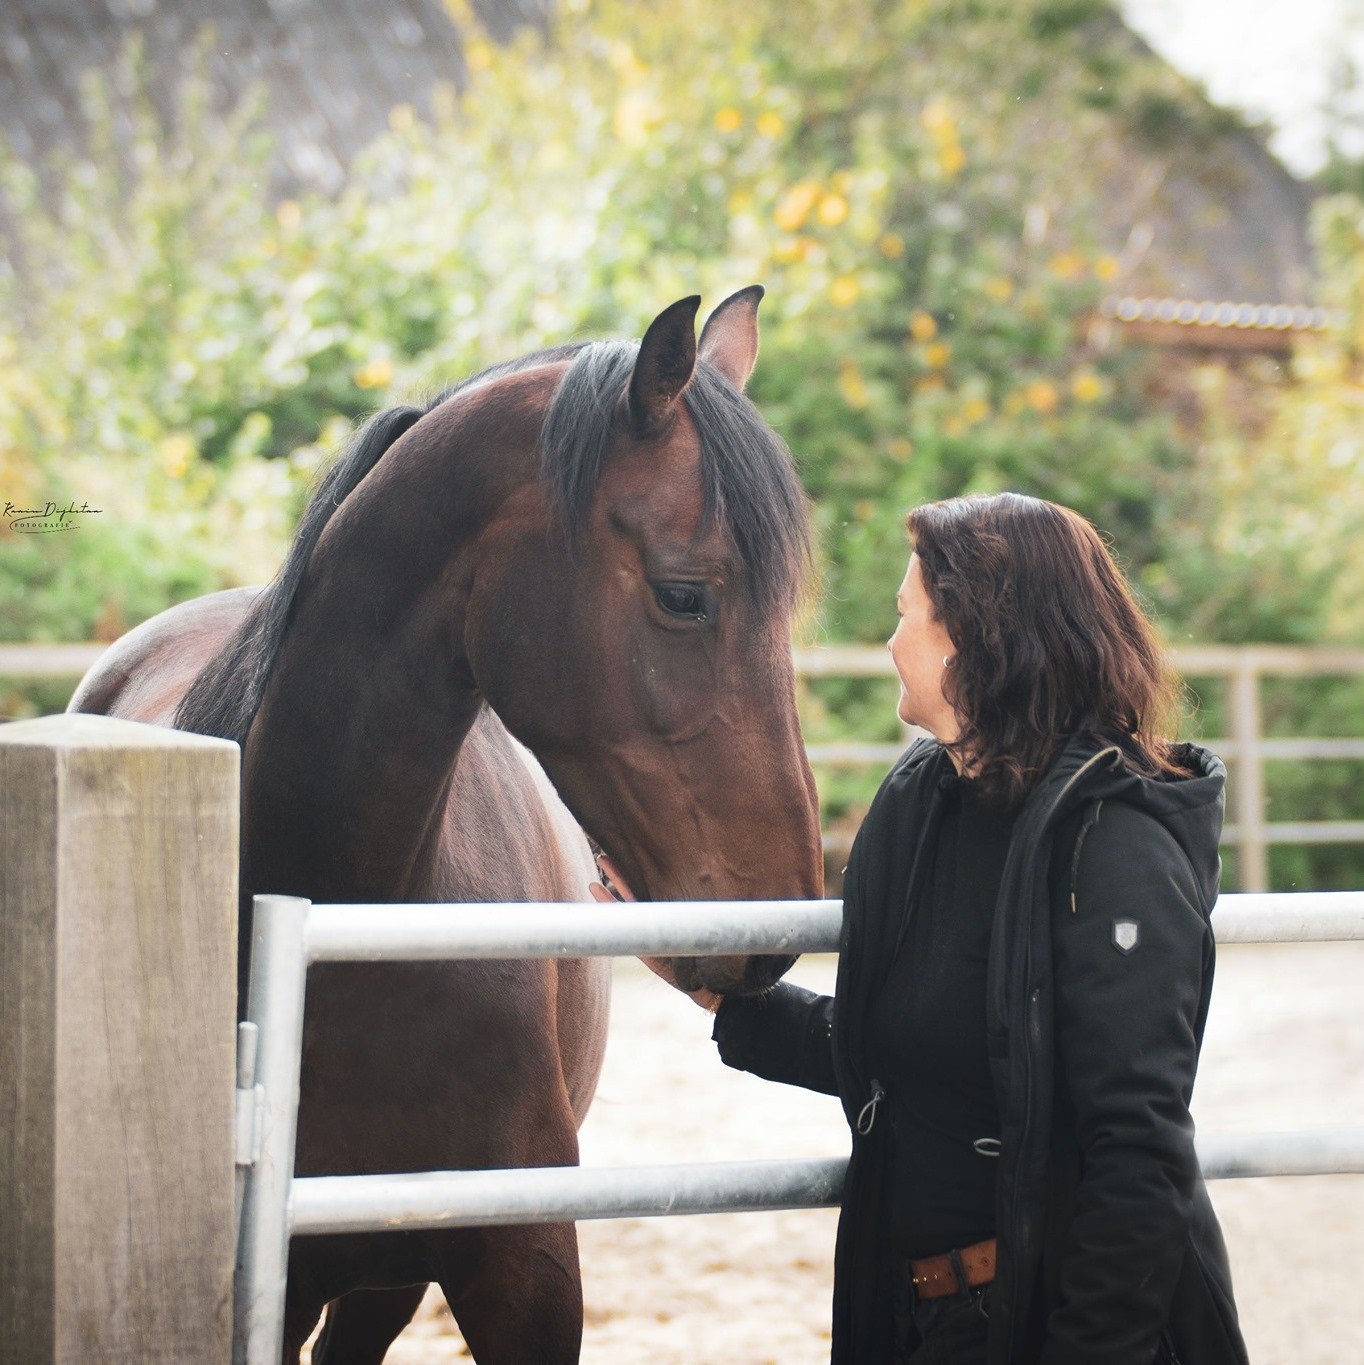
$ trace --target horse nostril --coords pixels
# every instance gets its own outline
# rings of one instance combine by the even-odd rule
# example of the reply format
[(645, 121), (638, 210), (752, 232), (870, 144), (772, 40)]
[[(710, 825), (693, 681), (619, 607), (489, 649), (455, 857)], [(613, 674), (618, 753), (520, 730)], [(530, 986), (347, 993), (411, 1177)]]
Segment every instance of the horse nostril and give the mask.
[(770, 988), (789, 970), (796, 960), (794, 956), (777, 957), (773, 956), (750, 957), (745, 973), (745, 987), (750, 991), (761, 991)]
[(709, 983), (705, 981), (700, 962), (695, 958), (672, 958), (670, 963), (678, 988), (685, 992), (692, 992), (705, 987), (709, 987)]

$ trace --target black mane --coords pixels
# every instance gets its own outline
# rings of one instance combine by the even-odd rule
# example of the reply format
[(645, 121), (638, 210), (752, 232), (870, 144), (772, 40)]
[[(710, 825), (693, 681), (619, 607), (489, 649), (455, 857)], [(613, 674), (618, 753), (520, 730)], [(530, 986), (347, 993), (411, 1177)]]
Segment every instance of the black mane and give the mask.
[[(467, 388), (541, 365), (573, 358), (548, 407), (540, 441), (542, 475), (571, 535), (582, 526), (605, 457), (615, 408), (633, 369), (638, 342), (603, 342), (556, 347), (496, 365), (445, 390), (422, 406), (400, 406), (376, 414), (358, 430), (311, 497), (283, 565), (224, 647), (202, 670), (176, 708), (175, 728), (244, 743), (283, 639), (306, 565), (332, 514), (401, 436), (439, 405)], [(765, 605), (791, 601), (799, 590), (810, 556), (805, 501), (789, 451), (748, 400), (713, 368), (700, 360), (682, 397), (699, 434), (706, 517), (721, 519), (739, 551), (755, 598)]]
[(311, 497), (283, 565), (272, 582), (260, 594), (231, 638), (199, 673), (177, 707), (173, 722), (176, 729), (229, 739), (243, 745), (288, 624), (291, 611), (308, 560), (332, 514), (374, 466), (386, 450), (430, 410), (412, 406), (400, 406), (375, 414), (358, 430)]

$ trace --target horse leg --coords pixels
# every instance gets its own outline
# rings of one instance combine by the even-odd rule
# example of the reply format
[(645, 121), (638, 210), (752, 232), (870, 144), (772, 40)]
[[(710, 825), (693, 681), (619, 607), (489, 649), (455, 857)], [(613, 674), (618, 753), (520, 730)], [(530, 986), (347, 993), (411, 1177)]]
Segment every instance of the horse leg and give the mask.
[(580, 1357), (583, 1311), (576, 1228), (570, 1223), (482, 1229), (471, 1269), (466, 1242), (455, 1256), (438, 1258), (440, 1285), (477, 1365), (576, 1365)]
[(391, 1289), (367, 1289), (352, 1291), (333, 1301), (328, 1307), (324, 1327), (313, 1349), (312, 1358), (314, 1365), (381, 1365), (389, 1347), (410, 1321), (425, 1294), (426, 1284), (418, 1284)]
[(290, 1291), (286, 1296), (281, 1365), (298, 1365), (303, 1347), (320, 1319), (326, 1300), (322, 1296), (298, 1294), (290, 1284)]

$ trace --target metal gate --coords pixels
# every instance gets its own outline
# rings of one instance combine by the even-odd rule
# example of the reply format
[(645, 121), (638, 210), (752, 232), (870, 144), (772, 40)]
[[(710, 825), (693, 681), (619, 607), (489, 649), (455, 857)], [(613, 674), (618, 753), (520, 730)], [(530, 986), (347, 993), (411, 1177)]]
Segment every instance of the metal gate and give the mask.
[[(830, 1206), (839, 1202), (846, 1158), (597, 1169), (570, 1167), (294, 1179), (293, 1170), (306, 973), (314, 962), (633, 956), (698, 956), (832, 952), (838, 947), (842, 904), (838, 901), (643, 903), (614, 907), (609, 915), (583, 904), (317, 905), (295, 897), (256, 897), (247, 1020), (239, 1026), (237, 1132), (240, 1216), (234, 1311), (234, 1361), (241, 1365), (276, 1365), (281, 1355), (287, 1244), (294, 1234), (373, 1231)], [(1224, 895), (1212, 916), (1218, 944), (1364, 940), (1364, 892)], [(1196, 1147), (1207, 1178), (1364, 1172), (1364, 1128), (1202, 1137)]]

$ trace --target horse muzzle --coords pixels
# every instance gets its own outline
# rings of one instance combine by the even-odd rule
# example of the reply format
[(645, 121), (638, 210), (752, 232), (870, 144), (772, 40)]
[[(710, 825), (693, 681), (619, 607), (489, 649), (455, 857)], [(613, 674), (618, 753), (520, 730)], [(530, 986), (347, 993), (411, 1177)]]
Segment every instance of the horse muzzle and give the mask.
[(703, 988), (722, 995), (751, 996), (770, 989), (790, 968), (797, 959), (793, 956), (754, 955), (749, 956), (693, 957), (672, 959), (671, 964), (679, 987), (688, 993)]

